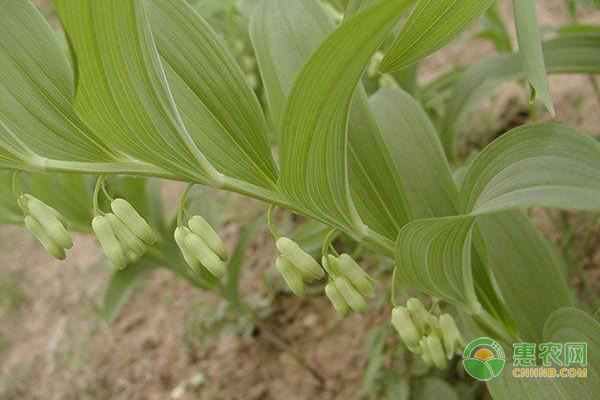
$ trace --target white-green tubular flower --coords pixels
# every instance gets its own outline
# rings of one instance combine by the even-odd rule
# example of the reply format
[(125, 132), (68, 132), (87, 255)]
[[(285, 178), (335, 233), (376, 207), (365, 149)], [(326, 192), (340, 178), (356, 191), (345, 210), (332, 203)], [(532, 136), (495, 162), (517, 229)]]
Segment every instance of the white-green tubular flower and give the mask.
[(220, 260), (226, 261), (229, 256), (224, 243), (218, 234), (203, 217), (196, 215), (191, 218), (188, 223), (190, 230), (197, 235), (201, 237), (210, 249), (222, 259)]
[(73, 244), (70, 234), (66, 228), (64, 223), (64, 219), (60, 213), (40, 200), (30, 195), (22, 195), (19, 199), (19, 204), (26, 215), (30, 215), (35, 218), (42, 227), (48, 236), (61, 247), (65, 249), (70, 249), (73, 245)]
[(186, 227), (181, 226), (176, 228), (174, 234), (174, 238), (186, 262), (195, 272), (199, 272), (202, 267), (200, 263), (193, 255), (190, 251), (185, 243), (185, 238), (192, 232)]
[(344, 317), (348, 316), (349, 312), (350, 312), (350, 308), (348, 304), (333, 282), (329, 282), (325, 288), (325, 292), (327, 296), (332, 303), (335, 309), (338, 313)]
[(352, 257), (347, 254), (342, 254), (337, 257), (330, 255), (328, 257), (329, 264), (334, 275), (340, 275), (346, 277), (355, 288), (366, 298), (373, 298), (375, 294), (374, 287), (372, 280), (369, 276)]
[(437, 335), (433, 334), (427, 337), (426, 340), (427, 346), (432, 360), (436, 367), (442, 369), (446, 368), (447, 364), (446, 356), (440, 339)]
[(300, 248), (300, 246), (292, 240), (285, 237), (281, 237), (276, 241), (276, 246), (281, 255), (296, 267), (302, 275), (304, 281), (310, 281), (322, 278), (324, 275), (324, 271), (314, 258)]
[(433, 361), (428, 344), (427, 338), (422, 338), (419, 343), (420, 353), (423, 360), (427, 366), (433, 366)]
[[(125, 225), (121, 219), (112, 213), (109, 213), (104, 216), (108, 220), (115, 235), (120, 242), (128, 252), (134, 253), (137, 258), (141, 257), (147, 250), (147, 248), (143, 241), (139, 238)], [(128, 256), (128, 259), (133, 258)]]
[(111, 202), (111, 208), (114, 214), (122, 220), (123, 222), (136, 236), (149, 245), (154, 245), (158, 240), (157, 236), (144, 218), (140, 216), (133, 206), (128, 201), (118, 198)]
[(286, 259), (282, 257), (278, 257), (276, 260), (276, 268), (283, 278), (289, 288), (296, 296), (302, 297), (306, 294), (306, 289), (303, 281), (302, 276), (298, 270)]
[(406, 307), (398, 306), (393, 309), (391, 321), (399, 335), (410, 351), (418, 353), (419, 351), (419, 344), (420, 336), (417, 328), (412, 320)]
[(442, 336), (444, 346), (446, 353), (446, 357), (450, 359), (454, 356), (455, 352), (457, 354), (461, 353), (465, 345), (465, 341), (460, 332), (454, 320), (450, 314), (443, 314), (439, 319), (439, 326)]
[(346, 302), (354, 311), (365, 314), (368, 310), (368, 306), (366, 301), (364, 298), (345, 277), (334, 277), (333, 282), (335, 286)]
[(425, 333), (425, 328), (427, 325), (431, 314), (427, 311), (422, 303), (419, 299), (415, 298), (410, 298), (407, 302), (407, 308), (421, 335)]
[(184, 243), (191, 255), (195, 258), (215, 277), (220, 278), (224, 276), (226, 272), (226, 268), (224, 263), (208, 246), (202, 239), (201, 237), (192, 232), (186, 236)]
[(127, 262), (125, 253), (114, 232), (113, 231), (109, 221), (103, 216), (96, 216), (92, 221), (92, 228), (104, 253), (107, 257), (117, 268), (122, 269), (126, 267)]
[(54, 257), (60, 260), (64, 260), (66, 256), (65, 252), (63, 247), (62, 247), (49, 237), (47, 233), (40, 223), (33, 217), (29, 215), (27, 215), (24, 220), (25, 225), (28, 229), (34, 236), (42, 245), (46, 250), (46, 251)]

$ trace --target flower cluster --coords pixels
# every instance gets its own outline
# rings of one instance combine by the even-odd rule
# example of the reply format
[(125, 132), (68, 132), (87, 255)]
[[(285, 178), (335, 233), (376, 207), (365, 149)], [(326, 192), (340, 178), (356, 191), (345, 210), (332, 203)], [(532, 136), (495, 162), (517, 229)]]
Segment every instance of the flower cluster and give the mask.
[(455, 354), (459, 354), (465, 346), (465, 342), (451, 315), (443, 314), (438, 317), (429, 312), (417, 298), (408, 299), (406, 307), (402, 306), (395, 307), (392, 311), (392, 323), (401, 338), (411, 352), (421, 355), (424, 362), (429, 366), (434, 365), (441, 369), (446, 367), (447, 363)]
[(298, 296), (303, 296), (306, 291), (306, 283), (322, 278), (324, 275), (324, 271), (314, 258), (307, 253), (294, 241), (286, 237), (282, 237), (277, 240), (276, 245), (279, 252), (279, 256), (276, 261), (276, 268), (281, 275), (292, 292)]
[(154, 245), (159, 239), (147, 222), (140, 216), (132, 205), (128, 201), (118, 198), (111, 202), (111, 210), (114, 212), (95, 216), (92, 222), (92, 228), (104, 253), (111, 262), (119, 269), (125, 268), (128, 262), (134, 262), (142, 256), (147, 250), (147, 245)]
[(216, 232), (203, 217), (196, 215), (191, 218), (188, 222), (188, 227), (184, 226), (177, 227), (174, 234), (175, 241), (180, 249), (187, 264), (198, 274), (203, 274), (206, 270), (212, 275), (217, 278), (223, 277), (226, 272), (225, 261), (230, 257), (222, 240)]
[(69, 231), (67, 230), (63, 216), (56, 210), (38, 199), (28, 194), (19, 195), (18, 203), (25, 215), (24, 222), (26, 226), (36, 238), (51, 255), (60, 260), (64, 260), (66, 256), (65, 250), (71, 248), (73, 244)]
[(330, 276), (330, 280), (325, 289), (325, 293), (332, 303), (337, 312), (346, 317), (351, 309), (358, 312), (363, 313), (367, 313), (367, 305), (366, 298), (374, 298), (374, 287), (373, 282), (369, 275), (356, 263), (352, 257), (347, 254), (342, 254), (337, 257), (330, 255), (324, 256), (322, 261), (325, 268), (328, 272)]

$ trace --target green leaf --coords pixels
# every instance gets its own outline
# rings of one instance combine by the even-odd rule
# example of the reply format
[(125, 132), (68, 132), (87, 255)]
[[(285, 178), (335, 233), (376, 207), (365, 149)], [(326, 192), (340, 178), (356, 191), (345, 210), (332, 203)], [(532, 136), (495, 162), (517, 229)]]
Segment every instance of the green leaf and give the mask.
[(452, 179), (448, 162), (446, 158), (438, 135), (422, 107), (411, 96), (399, 89), (383, 88), (370, 98), (369, 102), (386, 145), (403, 179), (412, 212), (413, 218), (417, 219), (455, 215), (458, 210), (458, 191)]
[(414, 221), (404, 226), (400, 232), (397, 242), (396, 261), (396, 269), (397, 277), (401, 280), (430, 294), (442, 298), (455, 304), (467, 307), (473, 312), (478, 312), (480, 306), (475, 294), (471, 270), (471, 238), (474, 219), (466, 217), (444, 217), (446, 218), (425, 219)]
[[(334, 25), (319, 2), (314, 0), (302, 0), (291, 2), (282, 2), (275, 0), (263, 1), (256, 11), (251, 26), (251, 35), (273, 117), (279, 122), (284, 102), (289, 94), (293, 81), (312, 52), (333, 29)], [(384, 235), (391, 240), (395, 238), (400, 227), (409, 220), (410, 211), (407, 207), (406, 196), (399, 173), (394, 167), (391, 155), (386, 147), (381, 134), (371, 114), (364, 91), (359, 87), (351, 106), (348, 132), (349, 172), (349, 179), (352, 197), (359, 214), (364, 223), (377, 232)]]
[[(472, 225), (477, 216), (509, 209), (534, 206), (569, 208), (597, 210), (600, 205), (600, 144), (573, 129), (554, 124), (542, 124), (516, 128), (495, 141), (483, 150), (474, 161), (467, 174), (461, 192), (463, 216), (418, 220), (403, 227), (397, 240), (396, 275), (404, 281), (429, 293), (459, 305), (467, 306), (471, 312), (477, 312), (479, 306), (474, 295), (470, 256)], [(497, 263), (506, 261), (505, 251), (511, 251), (510, 243), (506, 242), (499, 227), (487, 231), (487, 246), (495, 246), (493, 238), (498, 238), (498, 248), (491, 248), (488, 261), (491, 268), (496, 269), (503, 282), (513, 282), (517, 278), (510, 276), (514, 271), (498, 270)], [(556, 273), (557, 267), (550, 248), (531, 233), (525, 235), (528, 251), (535, 252), (540, 260), (549, 263), (539, 269)], [(552, 289), (560, 290), (556, 295), (557, 304), (549, 303), (549, 309), (541, 308), (541, 312), (550, 313), (553, 308), (568, 301), (568, 294), (559, 279), (551, 281)], [(529, 336), (539, 332), (539, 321), (533, 319), (531, 324), (520, 328)], [(502, 294), (515, 305), (527, 300), (517, 296)], [(520, 265), (528, 263), (528, 259), (521, 256), (522, 260), (515, 259)], [(515, 289), (507, 284), (503, 284), (505, 290)], [(528, 316), (516, 315), (521, 320)], [(536, 246), (535, 250), (530, 250), (529, 246)], [(525, 306), (521, 312), (529, 311)], [(527, 229), (521, 221), (520, 226)]]
[(296, 79), (287, 102), (282, 119), (282, 132), (280, 148), (282, 171), (280, 182), (283, 191), (309, 214), (316, 218), (348, 231), (360, 238), (366, 234), (367, 228), (362, 222), (350, 196), (347, 166), (347, 138), (348, 114), (355, 89), (368, 62), (406, 7), (407, 2), (386, 0), (350, 18), (328, 37), (313, 54)]
[[(453, 158), (455, 149), (456, 135), (460, 124), (466, 119), (469, 108), (485, 95), (503, 82), (521, 79), (526, 77), (519, 53), (510, 54), (488, 57), (474, 64), (464, 73), (451, 94), (450, 101), (444, 115), (441, 128), (443, 144), (448, 155)], [(548, 73), (600, 73), (600, 35), (594, 34), (578, 34), (558, 38), (545, 42), (543, 48), (544, 58)]]
[(529, 100), (533, 102), (538, 94), (540, 99), (552, 116), (556, 115), (548, 82), (542, 49), (540, 29), (538, 23), (534, 4), (533, 0), (513, 0), (514, 16), (517, 35), (517, 39), (522, 60), (530, 85), (531, 94)]
[(73, 107), (74, 90), (73, 75), (69, 62), (57, 40), (54, 33), (39, 11), (27, 0), (4, 0), (0, 5), (0, 94), (0, 166), (10, 166), (22, 168), (32, 165), (43, 167), (42, 157), (76, 161), (110, 161), (116, 158), (115, 154), (105, 146), (99, 138), (87, 128), (75, 114)]
[(150, 24), (175, 102), (187, 130), (197, 146), (220, 172), (232, 177), (268, 188), (274, 188), (277, 181), (277, 174), (267, 137), (267, 125), (259, 103), (241, 70), (223, 42), (195, 10), (183, 0), (166, 1), (152, 0), (147, 2)]
[(439, 50), (471, 26), (474, 21), (492, 4), (494, 0), (419, 0), (409, 18), (382, 61), (380, 67), (381, 72), (389, 72), (402, 69)]
[(564, 268), (547, 241), (531, 221), (520, 211), (508, 211), (479, 217), (476, 223), (486, 243), (488, 265), (515, 321), (519, 337), (526, 341), (540, 343), (543, 339), (543, 330), (546, 320), (555, 310), (572, 305), (572, 292), (565, 277)]
[(224, 178), (208, 161), (198, 148), (185, 128), (173, 100), (148, 22), (146, 7), (143, 0), (112, 0), (100, 1), (84, 0), (78, 1), (56, 0), (55, 4), (63, 25), (76, 53), (79, 76), (76, 100), (77, 113), (110, 145), (134, 157), (156, 165), (184, 178), (220, 187)]
[(157, 267), (157, 266), (143, 259), (123, 269), (118, 270), (112, 275), (104, 296), (104, 317), (109, 324), (112, 324), (116, 319), (132, 293), (135, 289), (151, 271)]
[(253, 15), (250, 26), (250, 36), (263, 82), (265, 86), (266, 97), (272, 119), (279, 133), (279, 125), (285, 103), (295, 79), (306, 61), (322, 41), (334, 29), (334, 24), (320, 2), (315, 0), (280, 1), (276, 0), (264, 0), (257, 7)]
[[(597, 398), (598, 388), (600, 384), (600, 360), (597, 356), (600, 351), (600, 324), (589, 315), (582, 311), (572, 308), (563, 308), (556, 311), (548, 318), (544, 332), (544, 341), (561, 344), (570, 343), (587, 343), (587, 377), (583, 378), (515, 378), (512, 374), (513, 367), (509, 359), (504, 371), (497, 377), (486, 383), (493, 398), (501, 400), (506, 399), (541, 400), (551, 399), (562, 400), (578, 399), (585, 400), (593, 400)], [(581, 368), (580, 364), (574, 364), (569, 367)], [(555, 365), (558, 373), (561, 367)]]
[(600, 144), (577, 130), (563, 125), (547, 123), (543, 124), (522, 126), (514, 129), (493, 142), (483, 150), (475, 160), (466, 177), (462, 189), (461, 198), (462, 210), (473, 215), (488, 213), (494, 211), (536, 206), (552, 208), (563, 208), (600, 211)]

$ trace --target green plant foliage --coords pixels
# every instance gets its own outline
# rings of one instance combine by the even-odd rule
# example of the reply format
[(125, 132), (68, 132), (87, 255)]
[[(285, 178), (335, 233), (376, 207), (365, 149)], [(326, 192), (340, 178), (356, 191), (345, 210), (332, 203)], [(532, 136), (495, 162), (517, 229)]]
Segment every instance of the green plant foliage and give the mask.
[[(193, 285), (225, 300), (233, 313), (248, 319), (320, 381), (320, 373), (265, 326), (261, 315), (241, 297), (239, 286), (245, 252), (266, 221), (263, 215), (244, 226), (233, 249), (220, 237), (215, 196), (201, 185), (235, 192), (270, 203), (268, 225), (280, 254), (275, 265), (295, 295), (326, 295), (340, 314), (393, 311), (392, 322), (410, 353), (396, 354), (389, 323), (376, 326), (372, 333), (360, 398), (472, 398), (475, 387), (451, 386), (442, 377), (461, 378), (452, 359), (466, 339), (486, 335), (509, 347), (514, 341), (588, 341), (590, 356), (600, 351), (598, 319), (573, 308), (577, 298), (564, 273), (567, 266), (522, 209), (537, 207), (600, 212), (600, 142), (569, 126), (553, 123), (523, 125), (506, 132), (454, 170), (457, 136), (470, 107), (502, 82), (525, 79), (547, 109), (554, 114), (547, 73), (600, 74), (600, 38), (598, 26), (573, 23), (557, 30), (555, 38), (543, 42), (533, 0), (513, 0), (519, 52), (512, 52), (512, 44), (494, 0), (355, 0), (324, 3), (317, 0), (214, 1), (210, 0), (54, 0), (70, 48), (64, 49), (41, 14), (28, 0), (4, 0), (0, 5), (0, 154), (0, 176), (0, 223), (26, 224), (53, 256), (63, 259), (71, 244), (69, 230), (90, 233), (92, 225), (106, 254), (120, 270), (113, 270), (104, 301), (104, 317), (112, 323), (137, 285), (154, 269), (164, 266)], [(485, 57), (473, 64), (454, 68), (422, 85), (419, 78), (423, 59), (450, 43), (485, 14), (483, 31), (473, 36), (490, 39), (501, 54)], [(594, 399), (600, 365), (593, 359), (586, 380), (515, 381), (507, 371), (487, 384), (494, 399), (546, 399), (569, 393), (581, 399)], [(177, 213), (166, 214), (161, 182), (150, 177), (188, 182)], [(296, 220), (286, 213), (285, 237), (278, 233), (272, 221), (276, 205), (309, 218), (301, 228), (293, 229)], [(404, 288), (417, 291), (423, 302), (411, 298), (405, 307), (397, 302), (413, 294)], [(382, 264), (363, 272), (362, 259)], [(40, 199), (31, 210), (23, 199)], [(432, 373), (429, 368), (447, 370), (444, 375)]]

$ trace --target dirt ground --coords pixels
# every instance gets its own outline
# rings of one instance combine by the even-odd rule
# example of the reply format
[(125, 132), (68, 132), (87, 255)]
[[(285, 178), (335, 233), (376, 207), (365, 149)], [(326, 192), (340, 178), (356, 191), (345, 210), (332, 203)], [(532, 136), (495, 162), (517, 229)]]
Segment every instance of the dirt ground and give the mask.
[[(232, 317), (215, 297), (201, 292), (164, 269), (155, 271), (135, 292), (114, 324), (109, 326), (102, 317), (102, 298), (110, 272), (100, 261), (100, 252), (89, 237), (78, 236), (65, 262), (53, 261), (32, 237), (20, 227), (0, 227), (0, 399), (12, 400), (127, 399), (137, 400), (184, 399), (271, 399), (300, 400), (353, 399), (357, 393), (365, 367), (364, 343), (366, 334), (380, 317), (353, 315), (345, 320), (338, 316), (323, 296), (310, 296), (305, 300), (280, 295), (270, 307), (270, 317), (279, 333), (326, 379), (323, 385), (289, 355), (269, 341), (264, 332)], [(557, 109), (556, 120), (576, 126), (593, 135), (600, 135), (600, 105), (586, 76), (552, 76), (551, 85)], [(276, 252), (269, 234), (263, 229), (252, 244), (243, 267), (244, 294), (252, 304), (262, 305), (267, 295), (262, 280), (271, 273)], [(430, 76), (444, 69), (448, 63), (473, 60), (493, 50), (486, 42), (463, 40), (456, 46), (430, 58), (422, 75)], [(573, 237), (583, 256), (578, 259), (596, 290), (600, 281), (600, 231), (580, 233), (577, 226)], [(525, 96), (518, 86), (509, 84), (497, 95), (494, 103), (484, 102), (481, 108), (488, 113), (509, 113), (512, 98)], [(561, 1), (547, 0), (540, 8), (540, 20), (547, 25), (559, 25), (566, 20)], [(549, 213), (536, 210), (532, 214), (547, 235), (557, 242), (562, 239)], [(473, 131), (491, 133), (498, 128), (478, 113), (471, 122)], [(222, 231), (229, 244), (233, 244), (241, 225), (233, 220)], [(510, 1), (504, 0), (501, 7), (508, 13)], [(578, 288), (581, 283), (574, 275), (573, 282)], [(598, 21), (598, 15), (582, 17)], [(577, 242), (584, 235), (585, 243)]]

